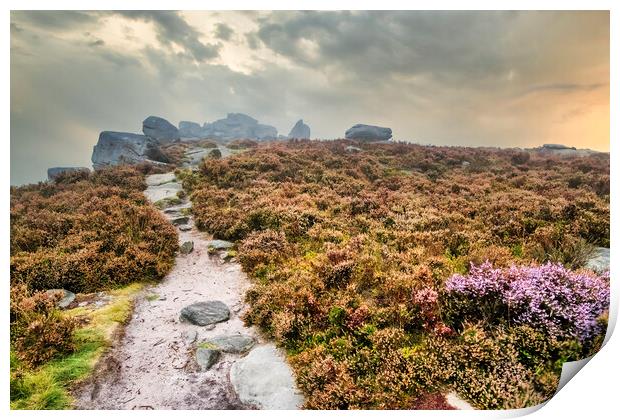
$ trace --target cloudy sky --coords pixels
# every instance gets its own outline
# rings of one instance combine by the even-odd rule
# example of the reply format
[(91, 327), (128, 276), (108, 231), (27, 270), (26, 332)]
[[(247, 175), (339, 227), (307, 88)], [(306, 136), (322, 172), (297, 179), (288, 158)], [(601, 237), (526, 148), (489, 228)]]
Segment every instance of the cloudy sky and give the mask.
[(367, 123), (391, 127), (395, 138), (424, 144), (523, 147), (552, 142), (609, 151), (609, 14), (605, 12), (158, 12), (153, 11), (81, 12), (11, 12), (11, 185), (44, 180), (47, 166), (90, 166), (90, 155), (101, 130), (140, 132), (142, 119), (150, 115), (162, 116), (176, 125), (181, 120), (208, 122), (224, 117), (228, 112), (244, 112), (286, 134), (300, 117), (311, 126), (313, 138), (338, 138), (354, 123)]

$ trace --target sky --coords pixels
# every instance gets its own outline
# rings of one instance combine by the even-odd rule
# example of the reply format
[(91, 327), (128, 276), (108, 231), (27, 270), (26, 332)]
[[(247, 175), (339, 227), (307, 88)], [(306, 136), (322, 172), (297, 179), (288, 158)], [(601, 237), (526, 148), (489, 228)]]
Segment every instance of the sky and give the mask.
[(141, 123), (149, 114), (164, 117), (177, 126), (179, 121), (212, 122), (231, 112), (246, 113), (286, 135), (300, 117), (311, 127), (313, 138), (341, 138), (348, 127), (361, 123), (392, 127), (394, 138), (421, 144), (512, 147), (532, 147), (551, 142), (609, 152), (609, 12), (511, 12), (403, 11), (381, 12), (349, 11), (310, 12), (140, 11), (12, 11), (10, 24), (11, 38), (11, 185), (42, 181), (49, 166), (91, 166), (90, 158), (100, 132), (106, 130), (141, 133)]

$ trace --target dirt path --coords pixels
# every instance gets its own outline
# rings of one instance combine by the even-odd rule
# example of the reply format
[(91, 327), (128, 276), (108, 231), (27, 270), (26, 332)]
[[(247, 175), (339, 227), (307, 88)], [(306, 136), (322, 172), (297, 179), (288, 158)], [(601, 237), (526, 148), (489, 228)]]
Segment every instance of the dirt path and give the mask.
[[(237, 263), (224, 261), (223, 252), (209, 254), (209, 238), (194, 228), (190, 217), (188, 223), (180, 226), (184, 231), (179, 231), (180, 244), (191, 240), (195, 249), (187, 255), (178, 255), (174, 268), (160, 284), (146, 288), (137, 301), (132, 318), (125, 328), (124, 335), (102, 361), (97, 374), (77, 395), (77, 407), (83, 409), (198, 409), (297, 408), (302, 400), (294, 388), (292, 374), (281, 353), (260, 338), (256, 330), (245, 326), (239, 316), (244, 309), (243, 297), (250, 283)], [(214, 336), (242, 334), (254, 337), (257, 341), (249, 355), (222, 353), (217, 363), (207, 370), (201, 370), (195, 360), (194, 352), (199, 343)], [(230, 310), (230, 320), (204, 327), (180, 321), (179, 316), (182, 309), (195, 302), (213, 300), (223, 301)], [(175, 185), (173, 173), (148, 179), (150, 185), (145, 193), (147, 197), (159, 199), (163, 188)], [(258, 370), (243, 372), (244, 366), (265, 352), (271, 355), (269, 361), (260, 359)], [(189, 202), (166, 211), (166, 216), (172, 219), (183, 215), (182, 207), (189, 207)], [(234, 372), (241, 371), (239, 383), (231, 383), (230, 376), (231, 366), (240, 361)], [(267, 392), (270, 396), (281, 395), (277, 401), (268, 401), (261, 392)], [(276, 387), (275, 392), (268, 389), (270, 385)], [(270, 363), (279, 368), (270, 369)], [(173, 190), (163, 194), (174, 194)]]

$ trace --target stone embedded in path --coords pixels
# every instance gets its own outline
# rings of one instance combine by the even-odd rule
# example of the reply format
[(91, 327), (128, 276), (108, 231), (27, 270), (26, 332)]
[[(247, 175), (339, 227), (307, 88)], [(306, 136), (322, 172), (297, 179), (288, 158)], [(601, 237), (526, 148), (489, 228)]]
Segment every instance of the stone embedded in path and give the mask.
[(476, 409), (472, 406), (466, 401), (459, 397), (456, 393), (456, 392), (453, 391), (445, 395), (446, 401), (448, 404), (455, 408), (459, 410), (474, 410)]
[(187, 216), (177, 216), (179, 217), (175, 217), (170, 220), (173, 225), (177, 226), (182, 225), (186, 225), (189, 221), (189, 217)]
[(215, 364), (218, 360), (221, 354), (220, 350), (206, 347), (200, 347), (200, 344), (196, 351), (196, 363), (200, 366), (201, 370), (207, 370)]
[(253, 349), (248, 355), (234, 363), (231, 368), (230, 375), (231, 382), (240, 400), (247, 404), (252, 404), (264, 409), (298, 409), (303, 403), (303, 398), (296, 387), (292, 371), (281, 352), (272, 344), (267, 344)]
[(193, 241), (185, 241), (180, 247), (180, 253), (186, 255), (192, 252), (194, 248), (194, 244)]
[(206, 342), (210, 348), (215, 348), (226, 353), (236, 353), (234, 354), (244, 353), (250, 350), (256, 342), (252, 336), (236, 334), (238, 335), (220, 336), (209, 338)]
[(76, 295), (74, 293), (64, 289), (50, 289), (46, 291), (47, 296), (48, 295), (60, 294), (60, 298), (56, 304), (57, 307), (63, 309), (67, 308), (75, 299)]
[(192, 323), (193, 325), (205, 326), (229, 320), (230, 312), (226, 304), (220, 301), (204, 301), (202, 302), (197, 302), (186, 307), (181, 310), (180, 320)]
[(147, 186), (156, 186), (172, 182), (176, 180), (176, 175), (172, 172), (161, 174), (156, 174), (150, 175), (146, 177), (146, 182)]
[(229, 249), (233, 247), (234, 243), (228, 241), (222, 240), (209, 240), (207, 244), (208, 247), (216, 250), (220, 250)]
[(180, 231), (187, 232), (185, 231), (190, 231), (192, 229), (191, 226), (186, 225), (182, 225), (178, 227)]
[(157, 202), (161, 200), (170, 199), (174, 199), (178, 198), (177, 193), (182, 190), (182, 185), (177, 182), (170, 182), (159, 185), (149, 186), (144, 192), (147, 198), (152, 202)]

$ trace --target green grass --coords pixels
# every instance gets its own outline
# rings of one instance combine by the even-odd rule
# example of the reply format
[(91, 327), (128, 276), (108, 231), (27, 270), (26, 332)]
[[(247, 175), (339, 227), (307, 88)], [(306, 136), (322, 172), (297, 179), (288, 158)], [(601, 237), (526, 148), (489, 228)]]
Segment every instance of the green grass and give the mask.
[(134, 298), (143, 286), (139, 284), (134, 284), (109, 292), (113, 299), (109, 304), (97, 309), (86, 307), (79, 307), (65, 312), (65, 315), (89, 319), (84, 327), (77, 329), (74, 335), (76, 349), (72, 354), (55, 359), (33, 370), (26, 369), (19, 361), (11, 351), (11, 362), (10, 405), (11, 409), (22, 410), (68, 409), (72, 407), (73, 399), (69, 391), (71, 386), (84, 379), (92, 372), (99, 358), (111, 343), (112, 334), (118, 325), (127, 321), (130, 315)]

